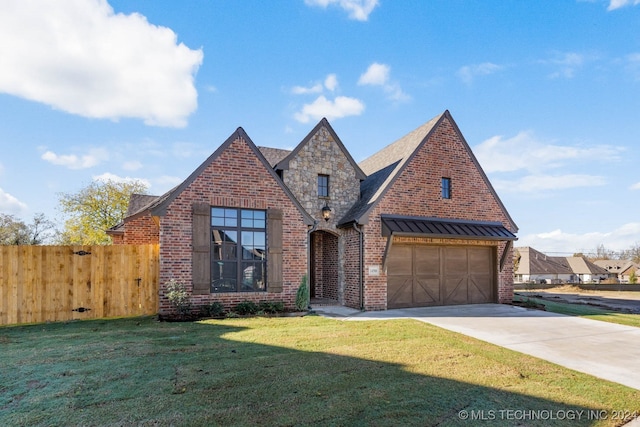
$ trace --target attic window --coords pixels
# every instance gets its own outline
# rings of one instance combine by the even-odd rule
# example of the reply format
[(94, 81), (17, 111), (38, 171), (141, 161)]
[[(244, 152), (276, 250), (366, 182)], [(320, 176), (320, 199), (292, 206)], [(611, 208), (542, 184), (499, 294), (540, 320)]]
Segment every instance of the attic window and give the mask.
[(318, 197), (321, 198), (329, 198), (329, 175), (318, 174)]
[(451, 199), (451, 178), (449, 178), (443, 177), (441, 183), (441, 190), (442, 198), (445, 199)]

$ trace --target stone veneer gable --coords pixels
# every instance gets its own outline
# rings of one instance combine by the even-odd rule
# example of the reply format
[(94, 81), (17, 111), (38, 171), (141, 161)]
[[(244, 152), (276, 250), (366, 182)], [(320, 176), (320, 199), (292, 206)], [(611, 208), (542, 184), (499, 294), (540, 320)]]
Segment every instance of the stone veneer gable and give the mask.
[[(358, 201), (360, 193), (360, 183), (355, 169), (345, 154), (327, 129), (323, 125), (296, 154), (288, 163), (288, 169), (283, 171), (283, 179), (285, 183), (307, 212), (317, 219), (321, 218), (321, 209), (327, 203), (332, 210), (332, 226)], [(318, 198), (317, 185), (317, 178), (319, 174), (329, 175), (329, 198)]]

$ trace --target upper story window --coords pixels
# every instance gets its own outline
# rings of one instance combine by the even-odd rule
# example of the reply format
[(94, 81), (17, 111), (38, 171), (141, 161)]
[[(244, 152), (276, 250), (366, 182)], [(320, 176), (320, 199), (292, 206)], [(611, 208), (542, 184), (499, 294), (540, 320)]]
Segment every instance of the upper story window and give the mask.
[(451, 182), (451, 178), (447, 178), (443, 177), (441, 183), (441, 190), (442, 198), (445, 199), (451, 199), (452, 191)]
[(329, 175), (325, 175), (319, 174), (318, 177), (318, 197), (323, 198), (328, 198), (329, 196)]
[(211, 212), (211, 234), (212, 238), (211, 263), (211, 292), (249, 292), (266, 290), (266, 211), (217, 207), (212, 207)]

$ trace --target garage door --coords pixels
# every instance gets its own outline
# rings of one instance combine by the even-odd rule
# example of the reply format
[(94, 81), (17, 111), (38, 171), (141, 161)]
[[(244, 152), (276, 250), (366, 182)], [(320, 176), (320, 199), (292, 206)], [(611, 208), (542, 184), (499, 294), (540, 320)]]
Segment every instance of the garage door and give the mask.
[(387, 260), (388, 300), (388, 308), (400, 308), (424, 306), (466, 304), (495, 302), (494, 270), (495, 266), (493, 247), (432, 246), (422, 245), (394, 245), (391, 249)]

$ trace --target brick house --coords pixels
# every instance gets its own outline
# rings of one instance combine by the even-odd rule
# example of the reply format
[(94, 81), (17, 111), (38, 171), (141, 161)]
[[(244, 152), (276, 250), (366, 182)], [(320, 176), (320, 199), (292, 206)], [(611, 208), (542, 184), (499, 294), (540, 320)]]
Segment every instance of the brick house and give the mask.
[(368, 310), (418, 306), (498, 302), (511, 302), (513, 291), (512, 245), (517, 228), (481, 168), (449, 112), (446, 111), (357, 165), (326, 119), (321, 120), (293, 151), (256, 146), (241, 127), (181, 184), (161, 197), (133, 195), (125, 221), (108, 231), (116, 244), (159, 243), (161, 260), (160, 283), (160, 312), (170, 309), (163, 292), (165, 283), (173, 278), (188, 285), (195, 305), (217, 300), (229, 307), (241, 301), (282, 301), (291, 308), (302, 277), (307, 274), (312, 298), (333, 301), (341, 305)]

